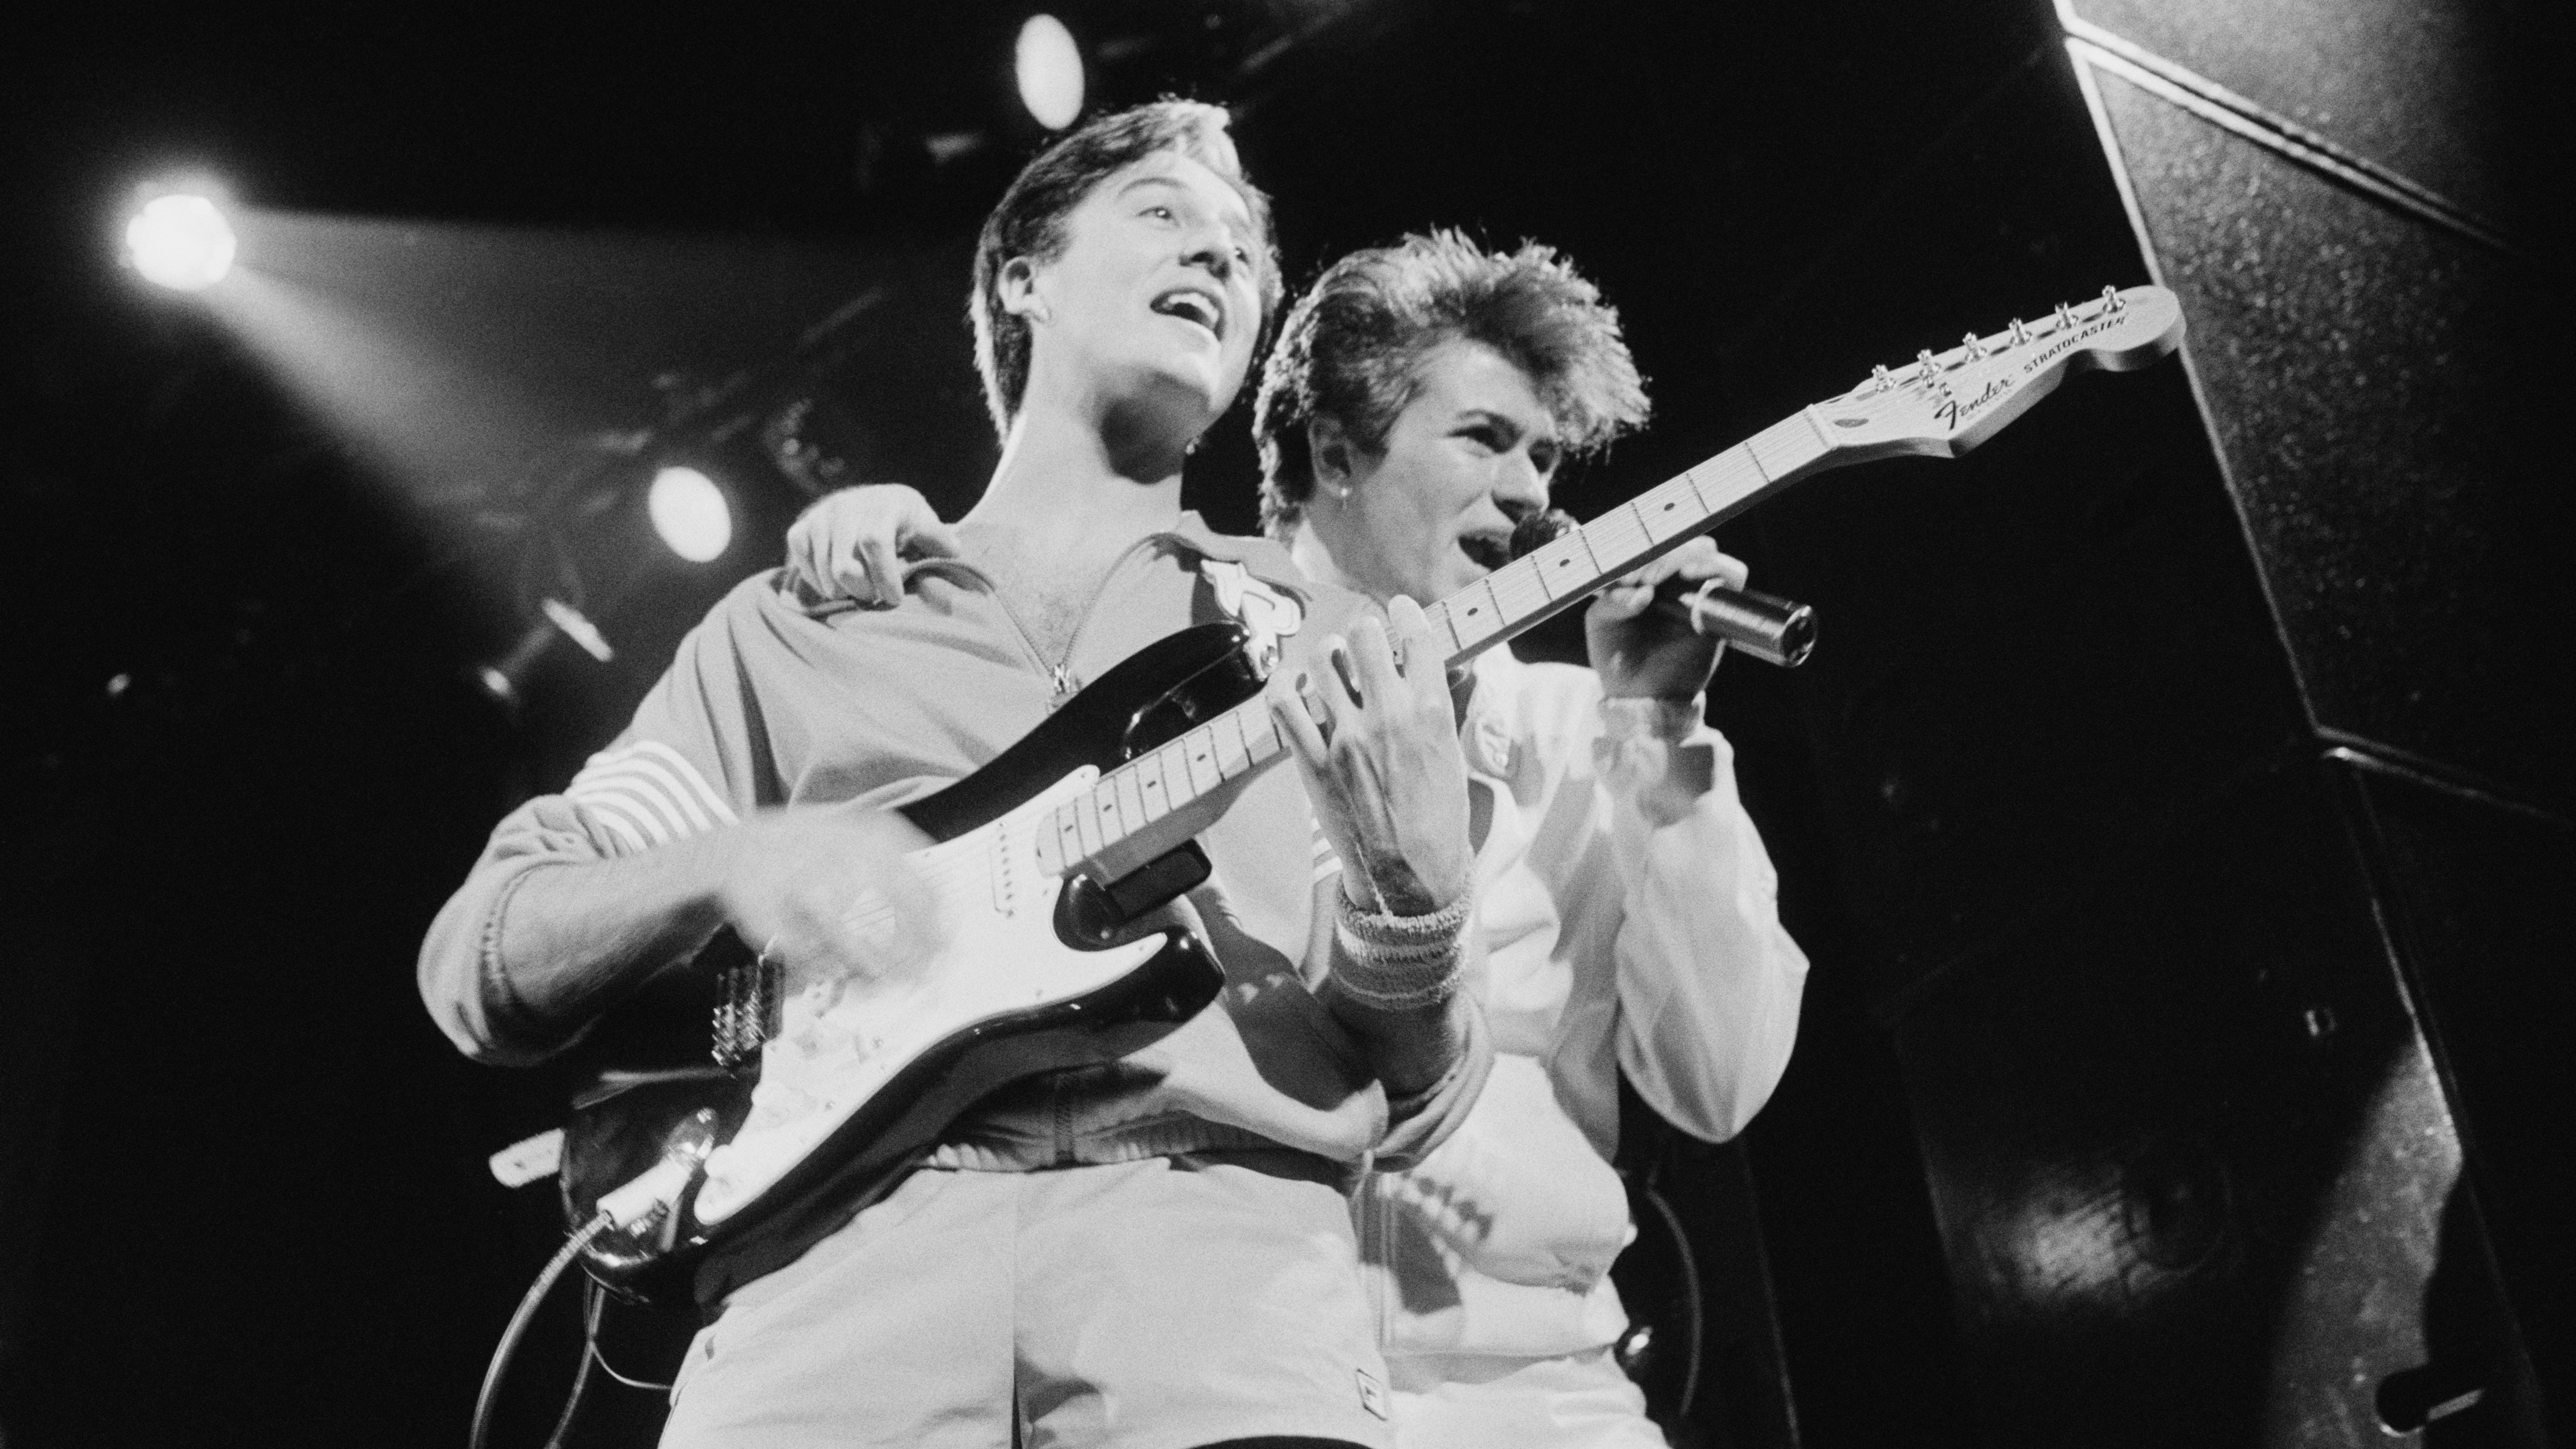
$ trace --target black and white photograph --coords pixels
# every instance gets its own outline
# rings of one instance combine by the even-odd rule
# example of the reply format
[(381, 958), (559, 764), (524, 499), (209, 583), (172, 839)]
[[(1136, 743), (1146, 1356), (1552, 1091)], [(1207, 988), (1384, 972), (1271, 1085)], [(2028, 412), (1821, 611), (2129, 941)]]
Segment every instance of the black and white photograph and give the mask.
[(2547, 435), (2567, 416), (2569, 16), (2536, 0), (1104, 0), (202, 7), (41, 1), (0, 20), (0, 563), (8, 645), (0, 661), (0, 1449), (2174, 1449), (2542, 1449), (2576, 1443), (2576, 492)]

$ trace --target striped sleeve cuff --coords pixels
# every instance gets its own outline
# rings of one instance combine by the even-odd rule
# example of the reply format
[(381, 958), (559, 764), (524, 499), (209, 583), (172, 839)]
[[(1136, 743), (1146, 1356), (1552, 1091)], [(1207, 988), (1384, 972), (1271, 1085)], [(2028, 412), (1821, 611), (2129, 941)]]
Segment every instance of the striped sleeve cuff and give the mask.
[(1339, 875), (1343, 864), (1318, 823), (1312, 834), (1312, 864), (1311, 883), (1318, 884)]
[(616, 843), (615, 855), (633, 854), (739, 821), (738, 815), (687, 758), (669, 746), (653, 740), (639, 740), (593, 755), (564, 793), (594, 817)]

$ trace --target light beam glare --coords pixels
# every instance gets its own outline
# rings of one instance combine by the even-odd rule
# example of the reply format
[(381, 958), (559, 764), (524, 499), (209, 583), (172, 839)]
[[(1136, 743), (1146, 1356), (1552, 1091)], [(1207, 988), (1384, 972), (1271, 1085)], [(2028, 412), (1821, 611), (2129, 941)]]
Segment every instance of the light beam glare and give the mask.
[(491, 379), (492, 369), (478, 369), (406, 320), (373, 311), (260, 270), (245, 268), (206, 301), (215, 314), (342, 438), (404, 488), (412, 502), (435, 507), (488, 499), (492, 479), (556, 431), (544, 415)]

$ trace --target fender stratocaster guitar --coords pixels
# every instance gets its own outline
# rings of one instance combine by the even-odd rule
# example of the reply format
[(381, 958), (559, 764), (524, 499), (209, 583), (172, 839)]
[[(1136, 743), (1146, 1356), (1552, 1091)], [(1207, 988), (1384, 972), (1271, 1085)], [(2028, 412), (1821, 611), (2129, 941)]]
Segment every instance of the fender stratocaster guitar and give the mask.
[[(1043, 727), (970, 776), (904, 810), (935, 842), (913, 858), (943, 921), (936, 945), (905, 951), (883, 931), (889, 911), (865, 892), (850, 924), (880, 947), (868, 982), (738, 963), (726, 979), (759, 987), (717, 1009), (718, 1067), (606, 1074), (574, 1104), (563, 1183), (568, 1213), (586, 1223), (607, 1194), (658, 1164), (703, 1160), (703, 1174), (665, 1210), (592, 1242), (586, 1264), (611, 1287), (662, 1293), (721, 1242), (720, 1270), (695, 1284), (702, 1301), (788, 1261), (848, 1218), (983, 1094), (1021, 1077), (1124, 1056), (1173, 1029), (1211, 1001), (1222, 979), (1217, 965), (1186, 932), (1129, 930), (1135, 918), (1199, 883), (1208, 867), (1191, 838), (1218, 817), (1241, 785), (1288, 754), (1258, 696), (1262, 674), (1231, 627), (1211, 624), (1152, 645), (1068, 701)], [(2140, 369), (2176, 348), (2184, 326), (2172, 293), (2139, 286), (1888, 368), (1847, 392), (1808, 407), (1502, 568), (1425, 612), (1455, 667), (1808, 475), (1899, 455), (1960, 456), (2003, 427), (2075, 371)]]

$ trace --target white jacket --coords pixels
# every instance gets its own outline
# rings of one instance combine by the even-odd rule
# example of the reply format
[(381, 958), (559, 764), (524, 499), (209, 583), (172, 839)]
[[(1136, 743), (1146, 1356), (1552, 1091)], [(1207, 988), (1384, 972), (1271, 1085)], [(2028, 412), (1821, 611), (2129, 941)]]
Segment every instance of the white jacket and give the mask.
[(1464, 1354), (1545, 1357), (1593, 1349), (1615, 1341), (1626, 1321), (1606, 1270), (1634, 1232), (1610, 1158), (1617, 1147), (1617, 1075), (1623, 1069), (1647, 1103), (1681, 1130), (1713, 1142), (1734, 1136), (1766, 1102), (1794, 1044), (1807, 960), (1777, 921), (1775, 872), (1736, 791), (1731, 749), (1720, 734), (1693, 719), (1680, 739), (1606, 733), (1598, 676), (1578, 666), (1524, 663), (1498, 648), (1476, 661), (1477, 683), (1463, 727), (1477, 845), (1478, 925), (1486, 955), (1483, 1002), (1497, 1057), (1484, 1092), (1454, 1137), (1412, 1170), (1370, 1175), (1354, 1201), (1362, 1252), (1390, 1356)]

